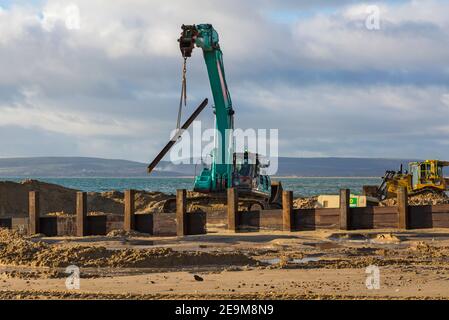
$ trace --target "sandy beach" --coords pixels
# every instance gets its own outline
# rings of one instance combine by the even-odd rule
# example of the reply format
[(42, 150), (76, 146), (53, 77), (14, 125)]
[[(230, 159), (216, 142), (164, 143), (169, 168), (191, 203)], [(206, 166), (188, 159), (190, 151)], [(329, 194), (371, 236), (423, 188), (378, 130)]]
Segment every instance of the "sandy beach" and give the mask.
[[(0, 245), (0, 299), (246, 299), (445, 299), (449, 297), (448, 281), (449, 233), (445, 230), (410, 230), (406, 232), (380, 230), (372, 231), (368, 230), (361, 232), (308, 231), (287, 234), (271, 232), (236, 234), (220, 233), (180, 238), (151, 238), (136, 236), (69, 238), (25, 238), (3, 230)], [(79, 289), (67, 290), (65, 268), (69, 265), (78, 265), (81, 277)], [(380, 289), (368, 289), (365, 282), (367, 278), (366, 267), (372, 265), (379, 267), (380, 275)]]

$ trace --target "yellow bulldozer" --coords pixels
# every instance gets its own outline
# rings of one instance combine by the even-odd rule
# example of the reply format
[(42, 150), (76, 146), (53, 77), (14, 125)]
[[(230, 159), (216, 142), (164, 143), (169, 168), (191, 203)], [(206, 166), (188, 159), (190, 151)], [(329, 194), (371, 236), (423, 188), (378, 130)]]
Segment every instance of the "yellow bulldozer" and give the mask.
[(377, 191), (377, 195), (380, 200), (396, 197), (399, 187), (405, 187), (410, 195), (427, 192), (441, 193), (446, 191), (448, 185), (448, 181), (443, 174), (443, 168), (449, 165), (449, 161), (431, 160), (427, 160), (420, 162), (413, 162), (409, 163), (409, 171), (404, 171), (401, 164), (400, 171), (387, 171), (380, 186)]

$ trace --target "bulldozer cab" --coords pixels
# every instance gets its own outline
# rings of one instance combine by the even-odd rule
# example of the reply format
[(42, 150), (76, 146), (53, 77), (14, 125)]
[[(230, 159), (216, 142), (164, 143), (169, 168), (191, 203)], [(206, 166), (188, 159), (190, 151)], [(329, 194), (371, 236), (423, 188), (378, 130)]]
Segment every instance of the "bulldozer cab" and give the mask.
[(412, 177), (412, 187), (413, 191), (418, 191), (426, 189), (446, 190), (446, 182), (444, 178), (443, 167), (449, 166), (449, 162), (436, 160), (428, 160), (421, 162), (414, 162), (409, 164), (409, 170)]

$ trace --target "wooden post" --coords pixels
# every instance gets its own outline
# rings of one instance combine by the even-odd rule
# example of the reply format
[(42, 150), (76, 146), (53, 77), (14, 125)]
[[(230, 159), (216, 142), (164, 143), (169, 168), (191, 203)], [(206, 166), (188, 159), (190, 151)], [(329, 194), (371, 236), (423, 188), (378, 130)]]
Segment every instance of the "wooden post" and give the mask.
[(187, 222), (186, 209), (186, 190), (184, 189), (179, 189), (181, 190), (177, 190), (176, 199), (176, 214), (177, 232), (177, 236), (184, 236), (187, 234), (187, 230), (186, 226)]
[(283, 231), (286, 231), (291, 232), (293, 228), (293, 192), (291, 191), (283, 191), (282, 195), (283, 221)]
[(236, 232), (238, 228), (238, 191), (234, 188), (228, 188), (227, 193), (227, 206), (228, 226), (228, 230), (232, 232)]
[(343, 230), (349, 230), (350, 228), (350, 190), (348, 189), (341, 189), (340, 192), (340, 229)]
[(29, 234), (32, 235), (37, 234), (41, 231), (40, 230), (39, 226), (40, 212), (39, 191), (30, 191), (29, 194)]
[(399, 229), (407, 229), (409, 228), (408, 205), (408, 192), (406, 187), (399, 187), (398, 189), (397, 198), (398, 220), (398, 225)]
[(85, 192), (77, 192), (76, 197), (76, 234), (78, 237), (82, 237), (87, 235), (87, 193)]
[(125, 191), (124, 206), (124, 230), (129, 232), (130, 231), (135, 229), (135, 190), (127, 190)]

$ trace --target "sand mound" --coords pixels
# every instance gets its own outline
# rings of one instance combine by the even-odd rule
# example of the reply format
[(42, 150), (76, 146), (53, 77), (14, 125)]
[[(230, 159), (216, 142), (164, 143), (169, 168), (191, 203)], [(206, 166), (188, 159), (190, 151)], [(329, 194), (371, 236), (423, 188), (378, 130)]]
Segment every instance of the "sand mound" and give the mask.
[(298, 198), (294, 199), (293, 203), (293, 207), (299, 209), (310, 209), (317, 208), (317, 197), (308, 197), (306, 198)]
[[(96, 208), (102, 212), (117, 214), (123, 214), (124, 204), (124, 193), (117, 191), (109, 191), (107, 192), (98, 193), (92, 192), (88, 194), (88, 198), (89, 208)], [(174, 195), (167, 194), (160, 192), (156, 192), (136, 191), (135, 196), (135, 203), (136, 213), (141, 213), (164, 212), (167, 200), (176, 200)]]
[[(0, 181), (0, 216), (17, 217), (23, 217), (28, 215), (28, 195), (29, 191), (40, 191), (40, 198), (41, 212), (55, 216), (73, 215), (76, 211), (76, 190), (57, 185), (34, 180), (26, 180), (20, 183), (5, 181)], [(175, 212), (175, 196), (158, 192), (153, 192), (137, 191), (135, 202), (137, 213), (168, 212)], [(124, 193), (116, 191), (102, 193), (90, 192), (87, 197), (88, 203), (88, 211), (91, 213), (99, 212), (109, 214), (123, 214), (124, 206)]]
[[(442, 193), (425, 192), (420, 194), (414, 195), (409, 196), (409, 205), (415, 206), (424, 205), (428, 205), (449, 204), (449, 198), (446, 194)], [(379, 206), (397, 206), (397, 198), (391, 198), (380, 202)]]
[[(136, 213), (169, 212), (176, 212), (176, 198), (174, 195), (158, 192), (136, 191), (135, 199)], [(226, 207), (225, 199), (210, 198), (201, 193), (191, 191), (187, 191), (187, 201), (188, 211), (192, 212), (195, 211), (200, 211), (205, 212), (209, 210), (224, 210)], [(123, 212), (123, 201), (124, 195), (122, 192), (114, 191), (104, 192), (100, 194), (93, 193), (92, 195), (99, 203), (104, 203), (104, 201), (112, 201), (116, 204), (120, 205), (120, 212)], [(106, 212), (116, 212), (117, 210), (113, 206)]]
[(442, 257), (446, 259), (449, 255), (449, 247), (441, 246), (438, 247), (430, 245), (427, 243), (423, 241), (417, 241), (419, 242), (415, 242), (411, 243), (409, 249), (408, 249), (411, 253), (420, 255), (423, 258), (440, 258)]
[(41, 182), (34, 180), (26, 180), (20, 183), (4, 181), (6, 182), (0, 182), (0, 216), (26, 216), (28, 212), (28, 195), (29, 191), (40, 191), (41, 207), (42, 212), (65, 212), (74, 213), (76, 192), (75, 190), (52, 184)]
[[(41, 213), (46, 215), (61, 216), (74, 215), (76, 211), (76, 190), (53, 184), (42, 182), (35, 180), (27, 180), (21, 183), (9, 182), (0, 182), (0, 216), (17, 217), (23, 217), (28, 215), (28, 195), (29, 191), (40, 191)], [(100, 192), (89, 192), (87, 195), (87, 203), (88, 211), (90, 215), (101, 214), (112, 214), (122, 215), (124, 211), (124, 193), (118, 191)], [(159, 192), (136, 191), (135, 196), (135, 201), (136, 213), (145, 214), (157, 212), (176, 212), (176, 196)], [(226, 198), (218, 198), (208, 197), (203, 194), (194, 192), (187, 192), (187, 209), (191, 212), (198, 211), (203, 212), (221, 210), (226, 208)], [(314, 200), (311, 198), (309, 205), (302, 205), (302, 207), (313, 207)], [(247, 209), (241, 202), (239, 208), (243, 211)]]
[(422, 241), (418, 241), (420, 242), (415, 242), (411, 243), (410, 248), (410, 250), (419, 252), (424, 253), (428, 253), (432, 251), (433, 249), (430, 245)]
[(72, 246), (62, 244), (52, 245), (42, 242), (34, 242), (23, 237), (17, 233), (4, 229), (0, 229), (0, 264), (7, 265), (14, 265), (46, 267), (65, 267), (73, 264), (79, 267), (133, 267), (146, 268), (192, 266), (203, 265), (256, 265), (257, 261), (239, 252), (180, 252), (167, 248), (143, 249), (109, 250), (105, 247), (87, 246), (76, 245)]
[(377, 234), (375, 238), (373, 240), (374, 242), (383, 243), (396, 243), (401, 241), (399, 238), (391, 233), (386, 233), (388, 234)]

